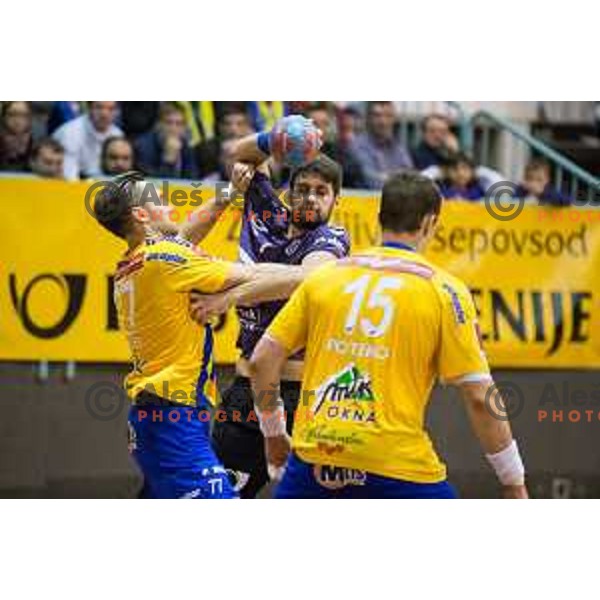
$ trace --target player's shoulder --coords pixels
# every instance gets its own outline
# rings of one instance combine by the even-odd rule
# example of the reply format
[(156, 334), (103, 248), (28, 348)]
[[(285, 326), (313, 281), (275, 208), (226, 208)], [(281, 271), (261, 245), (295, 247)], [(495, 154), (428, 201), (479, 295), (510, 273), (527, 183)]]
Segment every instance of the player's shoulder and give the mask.
[(459, 322), (464, 322), (466, 307), (471, 303), (472, 299), (470, 291), (466, 284), (459, 278), (440, 268), (436, 268), (432, 279), (432, 283), (437, 294), (441, 302), (442, 306), (452, 309), (455, 313)]
[(146, 240), (144, 251), (146, 262), (152, 262), (178, 264), (184, 264), (198, 255), (205, 255), (202, 251), (197, 248), (189, 241), (178, 235), (167, 235), (152, 238)]
[(350, 240), (346, 230), (342, 227), (324, 224), (310, 232), (310, 245), (316, 249), (328, 249), (332, 251), (338, 256), (345, 256), (349, 253), (350, 247)]

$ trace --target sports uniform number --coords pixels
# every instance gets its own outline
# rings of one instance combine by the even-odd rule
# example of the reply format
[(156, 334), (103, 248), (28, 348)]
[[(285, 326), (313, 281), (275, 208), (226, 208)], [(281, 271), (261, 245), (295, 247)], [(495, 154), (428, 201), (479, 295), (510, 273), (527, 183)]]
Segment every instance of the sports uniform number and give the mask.
[[(351, 307), (345, 322), (345, 331), (349, 334), (353, 333), (358, 323), (363, 334), (369, 337), (381, 337), (389, 327), (393, 319), (395, 307), (393, 300), (385, 291), (401, 288), (402, 282), (399, 278), (389, 277), (382, 277), (376, 278), (376, 283), (371, 292), (367, 295), (373, 276), (366, 274), (348, 284), (344, 290), (344, 293), (353, 295)], [(367, 317), (360, 317), (360, 313), (364, 309), (381, 309), (382, 313), (381, 318), (375, 324)]]

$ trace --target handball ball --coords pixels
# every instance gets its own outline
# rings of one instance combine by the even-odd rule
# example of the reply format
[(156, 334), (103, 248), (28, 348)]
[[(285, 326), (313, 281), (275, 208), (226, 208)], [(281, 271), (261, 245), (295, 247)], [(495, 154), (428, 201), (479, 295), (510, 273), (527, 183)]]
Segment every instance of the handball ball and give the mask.
[(283, 118), (278, 121), (270, 132), (270, 145), (271, 153), (277, 161), (289, 167), (296, 168), (304, 165), (312, 161), (317, 157), (321, 143), (319, 131), (312, 121), (300, 115), (292, 115)]

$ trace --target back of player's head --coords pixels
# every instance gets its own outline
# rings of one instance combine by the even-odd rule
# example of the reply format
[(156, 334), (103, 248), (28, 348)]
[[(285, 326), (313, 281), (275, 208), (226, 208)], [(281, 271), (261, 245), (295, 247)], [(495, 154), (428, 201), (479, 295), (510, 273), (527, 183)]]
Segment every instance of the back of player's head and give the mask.
[(339, 193), (342, 185), (342, 170), (339, 164), (324, 154), (320, 154), (315, 160), (294, 170), (290, 179), (290, 188), (293, 189), (295, 182), (300, 175), (316, 175), (321, 178), (324, 182), (331, 184), (336, 197)]
[(96, 194), (94, 204), (94, 215), (99, 224), (115, 235), (124, 239), (127, 235), (132, 225), (132, 209), (139, 204), (140, 196), (140, 184), (144, 179), (143, 173), (135, 171), (129, 171), (106, 183)]
[(398, 233), (406, 233), (418, 231), (422, 224), (424, 218), (429, 215), (438, 215), (441, 209), (442, 197), (437, 185), (430, 179), (415, 171), (404, 171), (391, 175), (386, 181), (382, 191), (379, 220), (383, 230)]

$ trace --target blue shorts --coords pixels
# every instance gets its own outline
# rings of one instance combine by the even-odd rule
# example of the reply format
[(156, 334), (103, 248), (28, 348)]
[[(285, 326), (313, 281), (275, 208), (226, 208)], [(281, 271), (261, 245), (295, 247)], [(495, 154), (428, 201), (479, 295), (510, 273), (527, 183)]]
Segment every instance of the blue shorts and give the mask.
[(212, 449), (210, 442), (210, 411), (194, 407), (154, 405), (145, 404), (141, 406), (133, 405), (129, 413), (130, 452), (140, 468), (144, 477), (144, 486), (141, 494), (142, 498), (192, 498), (196, 499), (211, 498), (236, 498), (225, 470), (218, 460)]
[(275, 497), (279, 499), (331, 499), (335, 498), (346, 499), (358, 498), (369, 499), (395, 498), (400, 499), (452, 499), (457, 497), (452, 486), (446, 481), (435, 483), (417, 483), (380, 476), (360, 470), (313, 464), (305, 462), (293, 453), (288, 462), (284, 476), (276, 490)]

